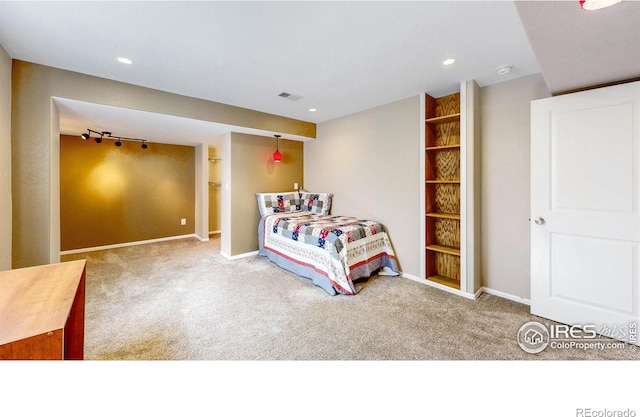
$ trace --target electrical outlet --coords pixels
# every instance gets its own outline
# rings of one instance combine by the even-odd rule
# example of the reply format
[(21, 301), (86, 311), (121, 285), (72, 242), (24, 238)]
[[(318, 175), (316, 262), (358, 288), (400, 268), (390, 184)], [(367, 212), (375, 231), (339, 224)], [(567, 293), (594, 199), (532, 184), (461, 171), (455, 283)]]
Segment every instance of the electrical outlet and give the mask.
[(181, 221), (181, 225), (186, 225), (187, 223), (187, 222), (186, 218), (182, 218)]
[(294, 190), (297, 190), (298, 188), (298, 183), (294, 183)]

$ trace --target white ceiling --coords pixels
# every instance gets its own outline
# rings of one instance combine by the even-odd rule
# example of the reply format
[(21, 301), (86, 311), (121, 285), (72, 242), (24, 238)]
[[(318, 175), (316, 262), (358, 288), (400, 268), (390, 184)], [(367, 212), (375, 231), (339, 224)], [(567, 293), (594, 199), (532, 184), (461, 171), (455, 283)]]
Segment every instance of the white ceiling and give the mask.
[[(0, 1), (0, 43), (13, 58), (180, 94), (318, 123), (426, 92), (436, 96), (453, 92), (462, 80), (473, 79), (483, 86), (542, 72), (548, 85), (564, 89), (567, 78), (580, 85), (584, 71), (579, 62), (567, 66), (580, 45), (580, 59), (604, 56), (606, 48), (591, 49), (590, 32), (574, 32), (576, 28), (590, 27), (594, 20), (578, 7), (578, 1), (538, 2), (484, 1), (376, 1), (372, 2), (288, 1), (236, 1), (50, 2)], [(75, 128), (100, 130), (99, 124), (121, 136), (144, 137), (157, 122), (155, 114), (136, 118), (137, 123), (126, 123), (120, 110), (68, 100), (60, 105), (62, 133), (76, 134)], [(627, 1), (606, 11), (612, 16), (596, 31), (619, 45), (618, 51), (637, 47), (626, 55), (637, 57), (640, 3)], [(192, 141), (202, 135), (200, 127), (217, 135), (231, 126), (194, 126)], [(512, 73), (500, 76), (495, 70), (502, 65), (513, 65)], [(277, 97), (283, 91), (302, 97), (296, 101)], [(457, 62), (446, 68), (441, 61), (452, 56)], [(637, 58), (628, 70), (640, 76)], [(122, 55), (134, 62), (127, 66), (116, 61)], [(627, 31), (617, 23), (621, 18), (628, 26)], [(631, 30), (634, 44), (626, 43)], [(185, 128), (175, 119), (170, 124)], [(553, 59), (564, 54), (563, 63)], [(175, 133), (165, 129), (163, 134), (170, 136)]]
[(543, 1), (516, 2), (516, 6), (531, 44), (541, 66), (546, 83), (553, 94), (640, 77), (640, 2), (626, 0), (621, 3), (608, 8), (589, 12), (581, 10), (574, 1), (549, 2)]

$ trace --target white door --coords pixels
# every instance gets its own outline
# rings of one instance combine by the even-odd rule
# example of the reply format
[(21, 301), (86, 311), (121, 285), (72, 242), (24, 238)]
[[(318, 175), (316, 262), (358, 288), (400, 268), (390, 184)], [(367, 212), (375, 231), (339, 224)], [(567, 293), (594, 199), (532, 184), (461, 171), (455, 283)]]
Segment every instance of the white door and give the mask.
[(636, 333), (639, 318), (640, 262), (640, 81), (534, 101), (532, 105), (531, 135), (531, 313), (561, 323), (584, 327), (610, 337), (638, 344)]

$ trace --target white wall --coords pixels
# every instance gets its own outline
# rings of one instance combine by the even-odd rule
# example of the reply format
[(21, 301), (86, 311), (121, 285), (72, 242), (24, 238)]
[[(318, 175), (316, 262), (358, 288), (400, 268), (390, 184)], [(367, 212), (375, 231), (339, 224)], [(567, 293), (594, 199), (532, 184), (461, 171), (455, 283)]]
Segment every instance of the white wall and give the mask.
[(481, 125), (481, 182), (482, 274), (484, 287), (528, 300), (530, 295), (530, 102), (536, 99), (549, 97), (550, 93), (541, 75), (534, 75), (482, 88), (480, 109)]
[(0, 48), (0, 270), (4, 270), (11, 269), (12, 231), (11, 154), (11, 86), (12, 60), (1, 45)]
[(420, 275), (420, 195), (420, 103), (419, 96), (410, 98), (319, 124), (315, 141), (304, 142), (304, 187), (313, 192), (329, 192), (334, 194), (331, 213), (378, 221), (386, 227), (402, 271), (416, 277)]

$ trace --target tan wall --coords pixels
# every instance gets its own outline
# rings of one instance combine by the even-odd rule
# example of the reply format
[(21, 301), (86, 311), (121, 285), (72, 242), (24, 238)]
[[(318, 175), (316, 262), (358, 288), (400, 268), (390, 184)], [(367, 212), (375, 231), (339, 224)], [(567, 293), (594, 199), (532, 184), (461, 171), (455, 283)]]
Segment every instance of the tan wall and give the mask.
[(334, 193), (332, 214), (352, 216), (378, 221), (386, 226), (402, 271), (417, 277), (420, 273), (420, 229), (419, 225), (420, 211), (420, 96), (410, 98), (323, 123), (318, 125), (318, 134), (316, 140), (305, 143), (304, 187), (314, 192)]
[[(420, 275), (419, 185), (421, 177), (419, 167), (419, 97), (404, 100), (331, 121), (319, 124), (317, 139), (305, 144), (305, 187), (315, 191), (335, 193), (333, 208), (335, 213), (369, 218), (380, 221), (387, 226), (403, 271), (416, 277)], [(529, 300), (530, 272), (529, 214), (530, 194), (530, 100), (551, 96), (540, 74), (481, 88), (480, 117), (482, 268), (482, 286)], [(327, 165), (332, 170), (326, 174)]]
[(56, 208), (52, 207), (51, 186), (51, 161), (57, 136), (51, 132), (52, 97), (64, 98), (208, 121), (281, 132), (311, 137), (316, 137), (314, 124), (204, 100), (196, 99), (109, 80), (14, 60), (12, 71), (12, 95), (13, 101), (12, 124), (12, 147), (13, 225), (12, 264), (14, 268), (49, 263), (52, 256), (51, 230), (55, 217)]
[(11, 269), (12, 215), (11, 170), (11, 82), (12, 60), (0, 44), (0, 270), (4, 270)]
[(231, 182), (233, 186), (230, 193), (231, 207), (231, 227), (232, 233), (230, 244), (231, 256), (252, 252), (258, 250), (257, 228), (260, 217), (255, 194), (262, 192), (269, 192), (292, 191), (295, 182), (302, 186), (304, 177), (303, 168), (304, 163), (303, 142), (280, 139), (279, 144), (279, 149), (282, 154), (282, 161), (278, 163), (273, 162), (272, 156), (276, 148), (275, 138), (271, 139), (252, 135), (232, 133), (230, 143), (231, 155), (230, 170)]
[[(67, 250), (94, 247), (190, 234), (194, 233), (195, 191), (194, 147), (151, 143), (148, 149), (141, 149), (140, 143), (123, 141), (122, 146), (116, 147), (110, 139), (98, 144), (91, 140), (85, 141), (76, 136), (64, 136), (60, 137), (60, 200), (61, 250)], [(182, 217), (187, 219), (187, 225), (179, 224)]]
[(525, 299), (530, 299), (530, 102), (536, 99), (549, 97), (550, 93), (541, 75), (535, 75), (481, 88), (481, 184), (482, 252), (482, 264), (483, 286)]

